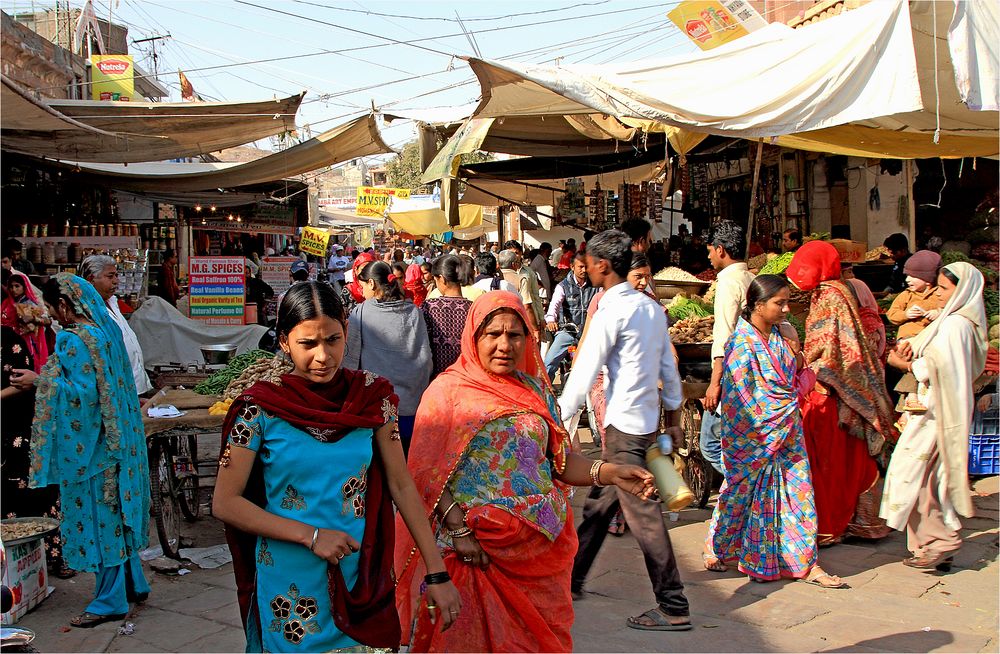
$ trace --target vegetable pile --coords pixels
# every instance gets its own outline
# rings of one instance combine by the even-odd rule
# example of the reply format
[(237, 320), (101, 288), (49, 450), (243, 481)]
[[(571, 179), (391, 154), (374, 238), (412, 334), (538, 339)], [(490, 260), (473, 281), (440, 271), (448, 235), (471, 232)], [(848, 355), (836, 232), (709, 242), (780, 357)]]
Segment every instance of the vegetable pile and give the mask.
[(256, 349), (234, 357), (225, 368), (216, 372), (193, 388), (194, 392), (204, 395), (217, 395), (223, 393), (231, 382), (241, 375), (245, 369), (260, 360), (273, 358), (273, 354), (264, 350)]
[(677, 321), (692, 317), (700, 318), (709, 316), (713, 314), (713, 307), (709, 304), (696, 296), (689, 298), (682, 294), (678, 294), (667, 305), (667, 310), (672, 320)]
[(680, 344), (691, 343), (710, 343), (712, 340), (712, 330), (714, 325), (715, 319), (714, 315), (702, 317), (691, 317), (681, 320), (670, 327), (669, 331), (672, 342)]
[(783, 274), (790, 264), (794, 254), (793, 252), (787, 252), (776, 257), (770, 260), (760, 269), (759, 274), (763, 275), (766, 274)]

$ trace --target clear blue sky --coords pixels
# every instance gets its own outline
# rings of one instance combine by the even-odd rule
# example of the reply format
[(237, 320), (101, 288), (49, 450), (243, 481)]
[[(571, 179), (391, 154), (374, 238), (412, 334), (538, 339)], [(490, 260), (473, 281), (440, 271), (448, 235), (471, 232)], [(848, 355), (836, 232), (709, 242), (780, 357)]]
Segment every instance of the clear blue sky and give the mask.
[[(310, 124), (315, 134), (375, 106), (389, 110), (457, 106), (477, 101), (480, 88), (466, 63), (455, 57), (475, 54), (467, 30), (483, 57), (539, 63), (555, 62), (596, 64), (650, 58), (670, 58), (696, 49), (665, 17), (677, 1), (603, 0), (472, 2), (392, 2), (313, 0), (101, 0), (93, 2), (98, 16), (129, 26), (130, 40), (168, 34), (172, 37), (157, 44), (159, 78), (171, 91), (172, 101), (180, 101), (177, 70), (184, 70), (198, 93), (219, 100), (243, 101), (308, 92), (298, 115), (299, 126)], [(398, 147), (414, 137), (411, 122), (390, 124), (383, 133), (389, 144)], [(0, 0), (0, 7), (8, 13), (54, 7), (52, 0)], [(139, 65), (151, 73), (153, 66), (151, 44), (129, 45)], [(279, 61), (241, 65), (232, 64), (285, 57)], [(73, 7), (83, 6), (83, 0), (70, 0)]]

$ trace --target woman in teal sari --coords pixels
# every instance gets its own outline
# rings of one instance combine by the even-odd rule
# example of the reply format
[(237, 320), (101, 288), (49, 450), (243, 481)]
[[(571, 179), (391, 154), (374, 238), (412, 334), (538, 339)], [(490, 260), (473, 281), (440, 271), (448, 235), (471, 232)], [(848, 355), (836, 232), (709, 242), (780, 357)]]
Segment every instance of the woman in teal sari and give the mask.
[(90, 283), (69, 273), (53, 277), (42, 290), (46, 305), (64, 328), (57, 335), (55, 351), (37, 376), (29, 371), (20, 371), (14, 383), (20, 386), (36, 385), (35, 417), (32, 425), (30, 487), (61, 486), (63, 557), (71, 569), (96, 572), (95, 597), (83, 613), (70, 620), (73, 626), (85, 628), (127, 616), (129, 600), (143, 601), (150, 591), (137, 553), (147, 545), (150, 488), (146, 445), (134, 380), (120, 330), (111, 318), (100, 295)]

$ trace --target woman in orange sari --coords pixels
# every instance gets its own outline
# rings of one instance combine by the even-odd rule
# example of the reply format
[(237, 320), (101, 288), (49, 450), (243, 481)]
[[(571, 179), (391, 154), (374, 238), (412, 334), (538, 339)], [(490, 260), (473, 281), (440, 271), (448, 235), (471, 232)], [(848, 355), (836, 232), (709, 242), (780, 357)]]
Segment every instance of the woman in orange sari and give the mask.
[(568, 500), (568, 487), (613, 484), (644, 499), (653, 495), (652, 476), (642, 468), (590, 460), (571, 452), (535, 343), (526, 326), (528, 318), (517, 295), (502, 290), (482, 295), (471, 306), (462, 336), (462, 352), (458, 360), (431, 383), (418, 409), (408, 466), (437, 531), (438, 545), (443, 550), (445, 565), (462, 598), (462, 611), (446, 634), (432, 627), (438, 608), (427, 603), (422, 584), (424, 569), (412, 539), (402, 529), (396, 546), (397, 598), (404, 641), (412, 652), (437, 651), (571, 651), (573, 614), (569, 575), (578, 544)]

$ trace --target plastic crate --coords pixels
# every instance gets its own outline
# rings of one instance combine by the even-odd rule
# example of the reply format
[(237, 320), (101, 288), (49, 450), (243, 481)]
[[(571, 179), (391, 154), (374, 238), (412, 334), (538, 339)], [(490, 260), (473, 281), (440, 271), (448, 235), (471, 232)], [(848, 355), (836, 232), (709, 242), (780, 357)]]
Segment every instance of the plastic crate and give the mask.
[(968, 473), (974, 475), (993, 475), (1000, 474), (1000, 435), (970, 435), (969, 450)]

